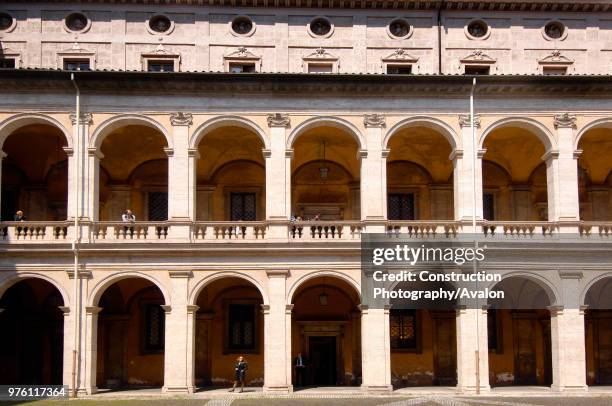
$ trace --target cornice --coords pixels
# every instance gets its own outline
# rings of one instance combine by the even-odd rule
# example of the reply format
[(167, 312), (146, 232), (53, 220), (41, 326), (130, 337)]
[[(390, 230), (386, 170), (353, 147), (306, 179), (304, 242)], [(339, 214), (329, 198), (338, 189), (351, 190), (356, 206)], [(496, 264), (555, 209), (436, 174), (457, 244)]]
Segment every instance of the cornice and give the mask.
[[(267, 73), (240, 75), (225, 73), (192, 72), (178, 73), (164, 73), (103, 71), (75, 72), (76, 79), (83, 94), (134, 95), (174, 95), (206, 94), (218, 96), (222, 94), (238, 92), (245, 97), (269, 94), (288, 96), (299, 94), (304, 97), (326, 95), (354, 97), (359, 94), (404, 97), (408, 94), (420, 97), (443, 94), (448, 98), (463, 97), (471, 91), (472, 77), (465, 75), (416, 75), (326, 74), (315, 75), (303, 73)], [(612, 77), (603, 75), (545, 76), (539, 75), (494, 75), (479, 77), (476, 93), (478, 97), (517, 97), (527, 95), (540, 96), (546, 98), (576, 96), (609, 97), (612, 93)], [(3, 71), (0, 82), (4, 92), (41, 94), (46, 93), (71, 92), (70, 72), (54, 70), (35, 70), (15, 69)]]
[[(326, 0), (322, 1), (302, 0), (278, 0), (274, 2), (267, 0), (243, 0), (240, 5), (246, 7), (276, 8), (281, 7), (304, 8), (336, 8), (359, 9), (381, 8), (396, 9), (433, 10), (440, 8), (450, 10), (524, 11), (575, 12), (599, 12), (611, 10), (612, 6), (609, 0), (589, 0), (585, 1), (559, 0), (547, 0), (541, 1), (531, 0), (404, 0), (400, 2), (393, 0)], [(170, 6), (236, 6), (235, 0), (101, 0), (77, 0), (69, 3), (86, 3), (148, 5), (159, 7), (160, 3)], [(67, 3), (67, 0), (29, 0), (33, 3)]]

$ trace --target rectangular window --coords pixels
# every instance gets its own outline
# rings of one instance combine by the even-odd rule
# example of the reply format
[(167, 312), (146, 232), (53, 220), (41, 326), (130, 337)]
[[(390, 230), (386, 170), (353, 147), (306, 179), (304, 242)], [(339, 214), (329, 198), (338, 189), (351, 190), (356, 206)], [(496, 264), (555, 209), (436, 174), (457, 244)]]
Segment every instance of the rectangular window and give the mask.
[(85, 70), (90, 70), (90, 60), (88, 59), (64, 59), (64, 70), (78, 70), (76, 71)]
[(8, 69), (15, 68), (15, 59), (9, 58), (5, 58), (7, 59), (0, 59), (0, 68), (6, 68)]
[(168, 218), (168, 192), (148, 192), (148, 221), (166, 221)]
[(229, 72), (234, 73), (251, 73), (256, 71), (255, 68), (255, 64), (253, 63), (229, 63)]
[(332, 73), (333, 71), (333, 64), (329, 63), (309, 63), (308, 66), (308, 73)]
[(145, 317), (145, 332), (144, 349), (146, 353), (158, 352), (162, 352), (164, 349), (165, 321), (165, 313), (159, 304), (147, 304), (144, 309)]
[(412, 66), (410, 65), (387, 65), (387, 74), (411, 74), (412, 72)]
[(483, 193), (483, 216), (485, 220), (494, 221), (495, 219), (495, 199), (493, 193)]
[(228, 304), (228, 350), (255, 350), (255, 343), (256, 331), (255, 327), (256, 317), (256, 308), (254, 304)]
[(489, 75), (490, 73), (490, 67), (488, 66), (472, 66), (468, 65), (466, 66), (465, 67), (465, 74), (468, 75)]
[(543, 67), (543, 74), (546, 75), (566, 75), (567, 73), (567, 67)]
[(150, 72), (174, 72), (174, 61), (172, 60), (149, 60), (147, 63), (147, 70)]
[(403, 193), (399, 194), (388, 194), (388, 220), (415, 220), (414, 193)]
[(416, 351), (418, 350), (417, 329), (417, 317), (416, 310), (408, 309), (392, 309), (390, 313), (390, 326), (391, 348), (398, 350), (407, 350)]
[(231, 193), (230, 197), (231, 203), (230, 212), (230, 221), (256, 221), (256, 193), (245, 193), (241, 192), (239, 193)]

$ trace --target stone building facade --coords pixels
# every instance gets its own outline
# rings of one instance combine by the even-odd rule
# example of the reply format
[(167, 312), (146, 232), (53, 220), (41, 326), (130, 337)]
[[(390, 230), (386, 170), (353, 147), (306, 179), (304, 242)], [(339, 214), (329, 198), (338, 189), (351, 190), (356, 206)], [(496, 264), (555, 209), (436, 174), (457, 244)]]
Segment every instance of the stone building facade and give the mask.
[[(234, 359), (242, 353), (250, 362), (248, 381), (269, 391), (290, 392), (296, 384), (354, 385), (373, 392), (408, 386), (456, 386), (458, 393), (472, 393), (506, 385), (541, 385), (560, 392), (593, 390), (594, 385), (612, 385), (612, 269), (609, 247), (612, 224), (612, 98), (612, 17), (609, 1), (478, 1), (336, 2), (280, 2), (276, 8), (258, 1), (239, 4), (174, 1), (164, 2), (4, 2), (0, 11), (0, 86), (0, 144), (3, 150), (0, 249), (0, 383), (63, 383), (87, 393), (120, 387), (161, 387), (164, 392), (193, 392), (196, 387), (230, 384)], [(508, 281), (520, 282), (514, 297), (531, 304), (527, 309), (503, 310), (458, 308), (453, 311), (374, 309), (361, 304), (361, 238), (366, 233), (450, 240), (473, 233), (511, 257), (509, 262), (488, 265)], [(553, 253), (545, 244), (565, 236), (578, 240)], [(299, 352), (309, 360), (307, 370), (299, 380), (293, 364)], [(122, 213), (129, 207), (137, 217), (134, 223), (122, 223)], [(17, 209), (25, 212), (26, 222), (13, 221)], [(470, 93), (475, 97), (475, 116), (470, 116)]]

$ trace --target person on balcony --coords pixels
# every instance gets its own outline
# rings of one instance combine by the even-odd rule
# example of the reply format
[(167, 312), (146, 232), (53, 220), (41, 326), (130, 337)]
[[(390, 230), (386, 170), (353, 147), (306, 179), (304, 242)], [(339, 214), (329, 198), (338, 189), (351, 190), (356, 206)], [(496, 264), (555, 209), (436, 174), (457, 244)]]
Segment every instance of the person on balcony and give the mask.
[(18, 210), (14, 216), (14, 221), (22, 222), (27, 220), (25, 216), (23, 211), (22, 210)]
[(248, 369), (248, 365), (246, 361), (243, 356), (239, 356), (235, 364), (235, 374), (233, 387), (228, 391), (233, 393), (239, 382), (241, 386), (239, 392), (242, 393), (244, 389), (244, 385), (246, 373), (247, 369)]
[[(133, 223), (136, 221), (136, 217), (130, 209), (126, 209), (122, 214), (122, 222), (127, 223)], [(128, 234), (132, 237), (133, 237), (134, 231), (134, 227), (127, 227), (127, 226), (123, 228), (124, 232), (124, 236), (125, 238)]]

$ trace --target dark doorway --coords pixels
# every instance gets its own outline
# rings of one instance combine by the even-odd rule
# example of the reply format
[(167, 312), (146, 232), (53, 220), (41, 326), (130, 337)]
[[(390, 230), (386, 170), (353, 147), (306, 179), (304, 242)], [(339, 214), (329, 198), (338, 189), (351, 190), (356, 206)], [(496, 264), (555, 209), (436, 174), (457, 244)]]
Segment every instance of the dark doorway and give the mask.
[(589, 320), (592, 324), (595, 368), (595, 384), (600, 385), (612, 385), (612, 312), (604, 310), (591, 310), (588, 314)]
[(456, 330), (454, 313), (450, 312), (435, 312), (432, 314), (433, 322), (433, 329), (434, 341), (433, 345), (434, 355), (434, 385), (447, 386), (453, 386), (457, 384), (456, 359), (456, 339), (455, 332)]
[(312, 384), (320, 386), (331, 385), (337, 385), (336, 344), (336, 337), (332, 336), (311, 336), (309, 339), (309, 356), (311, 364), (311, 368)]

